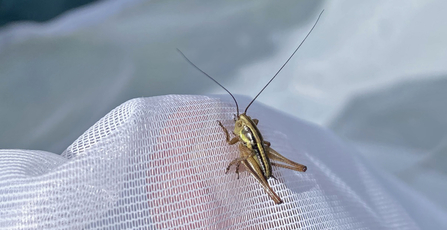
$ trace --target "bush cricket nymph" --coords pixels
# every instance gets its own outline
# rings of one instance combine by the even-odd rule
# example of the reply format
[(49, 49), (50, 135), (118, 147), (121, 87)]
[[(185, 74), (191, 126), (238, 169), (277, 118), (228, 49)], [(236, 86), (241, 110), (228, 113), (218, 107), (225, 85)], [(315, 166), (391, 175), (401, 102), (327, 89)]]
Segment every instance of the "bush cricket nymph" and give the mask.
[(253, 119), (246, 114), (249, 107), (282, 70), (298, 50), (313, 30), (318, 22), (324, 10), (322, 10), (313, 26), (299, 45), (276, 73), (270, 80), (252, 100), (245, 109), (243, 113), (240, 113), (237, 101), (230, 91), (228, 90), (213, 78), (198, 67), (187, 58), (181, 51), (177, 49), (184, 58), (193, 66), (224, 89), (233, 99), (236, 105), (237, 113), (235, 116), (235, 126), (233, 131), (234, 137), (230, 139), (230, 134), (220, 121), (217, 122), (226, 135), (226, 142), (231, 145), (238, 144), (240, 156), (232, 161), (230, 163), (226, 169), (226, 174), (232, 165), (236, 165), (236, 171), (239, 179), (239, 167), (241, 162), (246, 168), (261, 184), (264, 189), (277, 205), (283, 202), (279, 196), (273, 191), (267, 181), (270, 177), (275, 178), (272, 174), (272, 165), (301, 172), (305, 172), (307, 168), (306, 166), (295, 162), (288, 159), (277, 152), (272, 148), (270, 142), (264, 140), (261, 133), (257, 127), (259, 121), (257, 119)]

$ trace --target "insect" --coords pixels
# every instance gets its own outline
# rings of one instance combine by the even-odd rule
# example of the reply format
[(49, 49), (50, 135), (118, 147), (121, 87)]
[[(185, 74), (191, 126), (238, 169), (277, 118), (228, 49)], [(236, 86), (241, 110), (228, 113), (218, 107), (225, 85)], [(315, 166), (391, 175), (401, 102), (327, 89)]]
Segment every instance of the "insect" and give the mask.
[[(233, 131), (234, 137), (230, 139), (230, 134), (220, 121), (218, 121), (219, 126), (222, 128), (226, 136), (226, 142), (230, 145), (238, 144), (240, 155), (239, 157), (230, 162), (225, 172), (228, 173), (229, 169), (234, 165), (236, 166), (236, 172), (239, 179), (239, 170), (240, 164), (243, 164), (249, 172), (253, 175), (276, 204), (279, 204), (283, 202), (279, 196), (274, 192), (268, 183), (268, 179), (271, 178), (277, 179), (272, 175), (272, 165), (301, 172), (305, 172), (307, 168), (306, 166), (290, 160), (280, 154), (272, 148), (270, 142), (264, 140), (261, 133), (257, 127), (259, 122), (257, 119), (253, 119), (246, 114), (248, 109), (251, 105), (264, 90), (268, 86), (291, 59), (314, 29), (324, 11), (324, 9), (319, 15), (316, 21), (311, 29), (292, 54), (270, 80), (261, 90), (248, 105), (245, 109), (243, 113), (239, 113), (239, 107), (237, 101), (230, 91), (228, 90), (213, 78), (198, 67), (187, 58), (181, 51), (177, 49), (180, 54), (193, 66), (228, 92), (233, 99), (236, 105), (237, 113), (234, 118), (235, 126)], [(279, 163), (273, 161), (283, 162)]]

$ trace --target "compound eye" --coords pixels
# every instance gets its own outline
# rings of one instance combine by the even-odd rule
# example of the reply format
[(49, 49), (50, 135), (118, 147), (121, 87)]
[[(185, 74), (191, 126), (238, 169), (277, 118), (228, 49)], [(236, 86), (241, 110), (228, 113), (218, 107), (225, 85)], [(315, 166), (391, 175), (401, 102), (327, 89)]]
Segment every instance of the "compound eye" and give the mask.
[(242, 127), (242, 126), (241, 122), (237, 122), (236, 124), (238, 127)]

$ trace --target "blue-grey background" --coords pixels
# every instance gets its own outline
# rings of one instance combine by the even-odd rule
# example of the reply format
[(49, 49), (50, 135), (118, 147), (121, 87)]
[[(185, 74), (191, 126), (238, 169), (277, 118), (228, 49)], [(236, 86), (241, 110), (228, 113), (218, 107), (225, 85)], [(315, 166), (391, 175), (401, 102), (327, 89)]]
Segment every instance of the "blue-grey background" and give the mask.
[[(111, 0), (88, 3), (83, 1), (67, 3), (68, 7), (56, 7), (53, 1), (40, 1), (50, 12), (46, 16), (32, 17), (25, 12), (33, 12), (26, 3), (22, 7), (27, 17), (9, 16), (22, 8), (0, 1), (0, 114), (0, 148), (37, 149), (60, 153), (88, 128), (109, 111), (128, 99), (166, 94), (207, 94), (225, 92), (194, 69), (175, 51), (180, 48), (190, 59), (234, 93), (254, 96), (278, 69), (308, 32), (321, 10), (326, 9), (317, 27), (295, 57), (266, 91), (259, 97), (259, 101), (303, 119), (329, 128), (355, 147), (380, 170), (398, 178), (423, 195), (444, 215), (447, 209), (447, 118), (447, 13), (447, 2), (441, 0), (385, 1), (265, 1), (150, 1), (134, 0), (124, 1)], [(80, 6), (67, 11), (58, 10), (73, 7)]]

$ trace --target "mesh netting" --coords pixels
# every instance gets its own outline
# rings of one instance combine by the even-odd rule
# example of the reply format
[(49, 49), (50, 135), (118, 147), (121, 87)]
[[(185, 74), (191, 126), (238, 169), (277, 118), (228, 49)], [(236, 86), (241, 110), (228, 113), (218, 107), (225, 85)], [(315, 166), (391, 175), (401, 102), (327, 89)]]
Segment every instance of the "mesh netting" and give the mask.
[(157, 97), (133, 99), (116, 108), (90, 128), (59, 156), (48, 152), (25, 150), (1, 150), (0, 156), (0, 227), (10, 229), (102, 229), (106, 228), (123, 229), (284, 229), (418, 229), (402, 207), (393, 200), (366, 164), (327, 131), (257, 104), (250, 109), (248, 114), (260, 120), (259, 127), (265, 139), (271, 142), (273, 148), (289, 159), (307, 165), (309, 171), (302, 173), (273, 166), (273, 174), (278, 180), (269, 179), (270, 186), (284, 200), (283, 204), (275, 205), (256, 180), (241, 167), (239, 180), (233, 168), (225, 175), (225, 169), (231, 160), (239, 156), (238, 148), (227, 144), (222, 129), (218, 126), (217, 119), (232, 131), (234, 107), (230, 100), (215, 97), (174, 95)]

